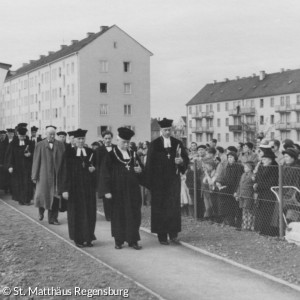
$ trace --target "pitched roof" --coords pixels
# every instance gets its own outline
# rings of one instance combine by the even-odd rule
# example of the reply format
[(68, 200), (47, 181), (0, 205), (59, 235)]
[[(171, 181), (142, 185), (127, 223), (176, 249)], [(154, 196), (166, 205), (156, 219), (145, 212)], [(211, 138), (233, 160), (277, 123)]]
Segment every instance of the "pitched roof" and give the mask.
[(266, 74), (264, 79), (260, 80), (259, 76), (250, 77), (209, 84), (205, 85), (186, 105), (193, 105), (205, 103), (210, 103), (234, 100), (249, 99), (254, 98), (271, 96), (298, 93), (300, 92), (300, 68), (295, 70), (290, 70), (277, 73)]
[(13, 78), (21, 75), (42, 66), (46, 64), (50, 63), (66, 56), (77, 52), (96, 39), (111, 28), (116, 27), (120, 30), (127, 35), (145, 49), (152, 55), (152, 53), (140, 44), (134, 39), (116, 25), (110, 27), (106, 26), (101, 31), (96, 33), (92, 33), (87, 37), (68, 46), (65, 46), (61, 49), (46, 56), (42, 56), (40, 59), (33, 61), (27, 65), (24, 66), (12, 72), (7, 76), (6, 80), (9, 80)]
[(2, 69), (6, 69), (7, 70), (13, 65), (2, 63), (0, 61), (0, 68)]
[(186, 116), (181, 116), (182, 120), (183, 118), (184, 123), (186, 123)]

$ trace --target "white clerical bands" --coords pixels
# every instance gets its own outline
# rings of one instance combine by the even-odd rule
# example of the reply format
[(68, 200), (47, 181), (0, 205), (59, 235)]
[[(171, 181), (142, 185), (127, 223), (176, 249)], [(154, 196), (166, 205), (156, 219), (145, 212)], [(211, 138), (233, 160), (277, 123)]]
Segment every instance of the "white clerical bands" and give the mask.
[(86, 152), (84, 148), (77, 148), (77, 152), (76, 156), (81, 156), (82, 153), (82, 156), (87, 156)]

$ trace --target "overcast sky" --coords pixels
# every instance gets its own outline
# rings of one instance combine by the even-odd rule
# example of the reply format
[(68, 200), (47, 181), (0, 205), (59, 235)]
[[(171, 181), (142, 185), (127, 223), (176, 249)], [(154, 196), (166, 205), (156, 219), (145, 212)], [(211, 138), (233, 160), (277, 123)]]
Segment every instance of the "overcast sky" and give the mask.
[(267, 73), (278, 72), (280, 68), (291, 69), (300, 69), (300, 0), (188, 0), (184, 1), (180, 0), (0, 0), (0, 62), (13, 64), (12, 70), (19, 68), (22, 63), (59, 49), (60, 44), (70, 44), (72, 39), (83, 39), (87, 32), (98, 32), (101, 25), (117, 25), (142, 44), (154, 54), (151, 58), (151, 113), (153, 117), (171, 117), (176, 119), (181, 115), (187, 114), (185, 104), (206, 84), (215, 80), (222, 81), (226, 78), (232, 79), (238, 76), (249, 76), (264, 69)]

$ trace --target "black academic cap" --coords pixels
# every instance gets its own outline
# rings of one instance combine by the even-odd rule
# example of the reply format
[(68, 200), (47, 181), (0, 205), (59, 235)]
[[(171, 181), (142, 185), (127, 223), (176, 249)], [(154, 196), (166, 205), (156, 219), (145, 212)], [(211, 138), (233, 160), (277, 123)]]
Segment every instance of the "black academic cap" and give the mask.
[(130, 129), (125, 127), (122, 127), (118, 128), (118, 135), (121, 139), (125, 140), (129, 140), (133, 137), (135, 133)]
[(164, 118), (160, 121), (158, 121), (159, 126), (162, 128), (168, 128), (172, 127), (173, 120), (165, 118)]
[(77, 129), (77, 130), (73, 132), (74, 138), (83, 137), (85, 137), (87, 132), (87, 130), (79, 129)]

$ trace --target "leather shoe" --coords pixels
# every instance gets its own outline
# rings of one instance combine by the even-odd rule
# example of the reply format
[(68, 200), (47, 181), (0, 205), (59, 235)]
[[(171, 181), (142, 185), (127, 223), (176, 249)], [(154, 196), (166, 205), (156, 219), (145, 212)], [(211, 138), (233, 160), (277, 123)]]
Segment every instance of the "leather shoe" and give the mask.
[(160, 244), (165, 245), (169, 245), (169, 242), (167, 241), (160, 241), (159, 240)]
[(83, 248), (84, 246), (84, 245), (79, 243), (75, 243), (75, 245), (79, 248)]
[(88, 242), (84, 245), (87, 247), (93, 247), (94, 245), (93, 246), (92, 242)]
[(39, 219), (41, 222), (44, 218), (44, 214), (39, 214)]
[(54, 225), (60, 225), (60, 223), (59, 222), (55, 220), (56, 221), (49, 221), (49, 224)]
[(137, 244), (139, 243), (130, 243), (129, 246), (130, 247), (136, 250), (141, 250), (142, 248), (143, 247)]
[(115, 244), (115, 249), (120, 250), (118, 249), (122, 249), (122, 245), (118, 244)]

